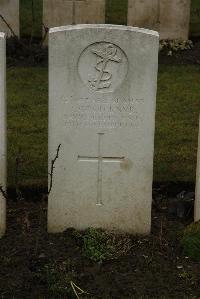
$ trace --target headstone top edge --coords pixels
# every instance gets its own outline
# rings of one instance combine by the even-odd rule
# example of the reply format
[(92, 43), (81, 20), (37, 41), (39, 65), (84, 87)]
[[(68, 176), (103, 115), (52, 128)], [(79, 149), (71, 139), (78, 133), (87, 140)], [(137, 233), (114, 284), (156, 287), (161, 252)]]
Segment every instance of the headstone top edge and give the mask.
[(58, 27), (50, 28), (49, 33), (50, 35), (54, 33), (60, 32), (77, 30), (88, 29), (103, 29), (114, 30), (127, 31), (131, 32), (140, 33), (157, 37), (158, 39), (159, 37), (159, 33), (156, 31), (143, 28), (128, 26), (121, 25), (103, 24), (79, 24), (77, 25), (72, 25), (62, 26)]

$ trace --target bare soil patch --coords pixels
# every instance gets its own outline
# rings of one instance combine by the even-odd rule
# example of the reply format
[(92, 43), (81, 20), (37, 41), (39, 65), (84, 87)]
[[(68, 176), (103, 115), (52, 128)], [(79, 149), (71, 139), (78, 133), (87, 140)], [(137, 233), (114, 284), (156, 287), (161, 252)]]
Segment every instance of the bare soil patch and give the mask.
[[(155, 200), (152, 217), (152, 232), (150, 236), (140, 237), (127, 236), (130, 249), (123, 255), (113, 259), (108, 259), (100, 263), (95, 262), (86, 257), (82, 240), (74, 229), (69, 229), (63, 233), (54, 235), (47, 233), (46, 223), (47, 205), (46, 200), (41, 200), (39, 194), (35, 199), (9, 200), (8, 205), (7, 233), (0, 241), (0, 292), (1, 298), (50, 298), (76, 298), (71, 286), (71, 281), (89, 294), (83, 294), (79, 298), (139, 298), (143, 296), (147, 298), (200, 298), (200, 264), (185, 256), (180, 242), (184, 228), (192, 219), (189, 214), (180, 220), (172, 210), (167, 208), (169, 202), (163, 194), (157, 194), (161, 190), (157, 188), (154, 192), (154, 198), (159, 199), (159, 206)], [(122, 242), (127, 242), (125, 237)]]

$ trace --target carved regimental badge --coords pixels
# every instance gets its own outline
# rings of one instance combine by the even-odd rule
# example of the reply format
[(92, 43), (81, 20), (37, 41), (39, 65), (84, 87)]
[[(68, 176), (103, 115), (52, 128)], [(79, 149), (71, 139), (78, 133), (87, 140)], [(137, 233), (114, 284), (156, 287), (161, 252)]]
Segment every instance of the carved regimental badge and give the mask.
[(104, 42), (100, 42), (91, 45), (84, 50), (81, 55), (79, 61), (78, 67), (80, 76), (84, 83), (91, 89), (97, 92), (111, 92), (115, 90), (119, 85), (121, 85), (125, 78), (128, 70), (128, 63), (127, 58), (123, 50), (117, 46), (111, 43)]

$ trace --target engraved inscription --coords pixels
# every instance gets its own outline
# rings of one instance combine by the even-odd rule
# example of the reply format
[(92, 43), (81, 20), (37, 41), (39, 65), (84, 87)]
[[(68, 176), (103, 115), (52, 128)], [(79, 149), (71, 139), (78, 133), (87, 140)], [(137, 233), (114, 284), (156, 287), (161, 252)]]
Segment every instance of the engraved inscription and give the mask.
[(118, 53), (117, 47), (112, 44), (108, 44), (99, 49), (92, 49), (91, 52), (95, 54), (97, 56), (97, 60), (95, 68), (98, 72), (96, 78), (87, 80), (91, 83), (91, 87), (95, 90), (97, 90), (105, 88), (109, 88), (112, 82), (112, 75), (111, 71), (106, 68), (109, 62), (110, 61), (118, 63), (121, 63), (122, 59), (118, 54), (117, 51)]
[(66, 100), (65, 123), (66, 127), (87, 128), (100, 128), (105, 129), (122, 128), (126, 128), (135, 126), (138, 120), (138, 116), (143, 106), (144, 100), (140, 99), (126, 99), (112, 98), (109, 102), (105, 99), (97, 100), (90, 98), (84, 98), (82, 99)]
[(106, 157), (102, 156), (102, 152), (101, 148), (102, 138), (104, 134), (105, 133), (98, 133), (98, 155), (97, 157), (85, 156), (78, 156), (78, 161), (83, 162), (94, 162), (98, 163), (97, 172), (97, 196), (96, 205), (102, 206), (103, 205), (102, 194), (102, 181), (103, 175), (102, 168), (102, 164), (106, 162), (119, 163), (123, 163), (121, 162), (125, 161), (125, 157)]
[(128, 71), (128, 60), (126, 55), (122, 49), (116, 45), (106, 42), (98, 42), (87, 47), (81, 54), (78, 63), (78, 69), (80, 77), (86, 86), (91, 90), (95, 92), (99, 92), (104, 93), (112, 92), (124, 82)]

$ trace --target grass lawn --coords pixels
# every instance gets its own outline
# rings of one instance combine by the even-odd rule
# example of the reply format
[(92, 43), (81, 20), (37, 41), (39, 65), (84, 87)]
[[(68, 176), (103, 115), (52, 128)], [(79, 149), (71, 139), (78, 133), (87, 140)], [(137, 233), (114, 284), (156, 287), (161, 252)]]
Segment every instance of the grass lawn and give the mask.
[(128, 0), (106, 0), (106, 23), (111, 24), (126, 25), (127, 23), (127, 18), (128, 4)]
[[(10, 68), (7, 75), (8, 111), (8, 184), (12, 186), (15, 185), (16, 177), (16, 165), (18, 164), (18, 181), (24, 184), (45, 184), (47, 180), (47, 145), (48, 141), (47, 134), (47, 124), (48, 126), (47, 113), (48, 108), (47, 99), (47, 69), (43, 68), (32, 68)], [(20, 159), (19, 163), (16, 162), (16, 158)]]
[(20, 26), (21, 36), (25, 37), (30, 36), (30, 35), (32, 31), (32, 23), (33, 25), (33, 36), (36, 37), (41, 37), (42, 31), (42, 10), (43, 0), (34, 0), (33, 3), (33, 10), (34, 14), (32, 16), (32, 1), (30, 0), (20, 0)]
[(191, 5), (191, 11), (190, 28), (190, 35), (195, 36), (200, 36), (200, 1), (198, 0), (192, 0)]
[(171, 181), (175, 182), (179, 181), (188, 182), (195, 182), (196, 163), (196, 159), (198, 128), (198, 121), (200, 109), (200, 67), (191, 65), (185, 66), (175, 66), (169, 65), (167, 66), (160, 66), (158, 81), (157, 110), (155, 144), (155, 157), (154, 180), (157, 181)]
[[(200, 67), (191, 65), (185, 66), (160, 66), (158, 81), (157, 113), (156, 120), (155, 164), (154, 171), (154, 181), (172, 181), (176, 182), (180, 181), (195, 182), (196, 155), (198, 122), (198, 116), (200, 109)], [(15, 67), (8, 69), (7, 79), (8, 97), (8, 182), (10, 186), (14, 186), (16, 179), (16, 157), (19, 161), (17, 169), (19, 182), (23, 185), (40, 185), (44, 186), (47, 182), (47, 128), (48, 98), (47, 68), (27, 68)]]
[[(200, 77), (199, 66), (161, 66), (159, 71), (156, 125), (154, 181), (185, 181), (194, 182), (195, 178), (196, 151), (197, 141), (198, 114), (200, 109)], [(10, 186), (14, 185), (17, 179), (22, 185), (45, 185), (47, 181), (47, 109), (47, 90), (48, 86), (47, 81), (47, 68), (15, 68), (8, 69), (8, 171), (8, 182)], [(20, 0), (21, 32), (23, 36), (28, 36), (32, 30), (32, 17), (34, 20), (34, 26), (33, 33), (35, 37), (41, 36), (42, 20), (42, 0), (34, 0), (34, 16), (32, 16), (31, 0)], [(127, 6), (128, 0), (106, 0), (106, 23), (122, 24), (126, 24)], [(197, 21), (196, 15), (198, 14), (199, 0), (192, 0), (192, 24)]]

